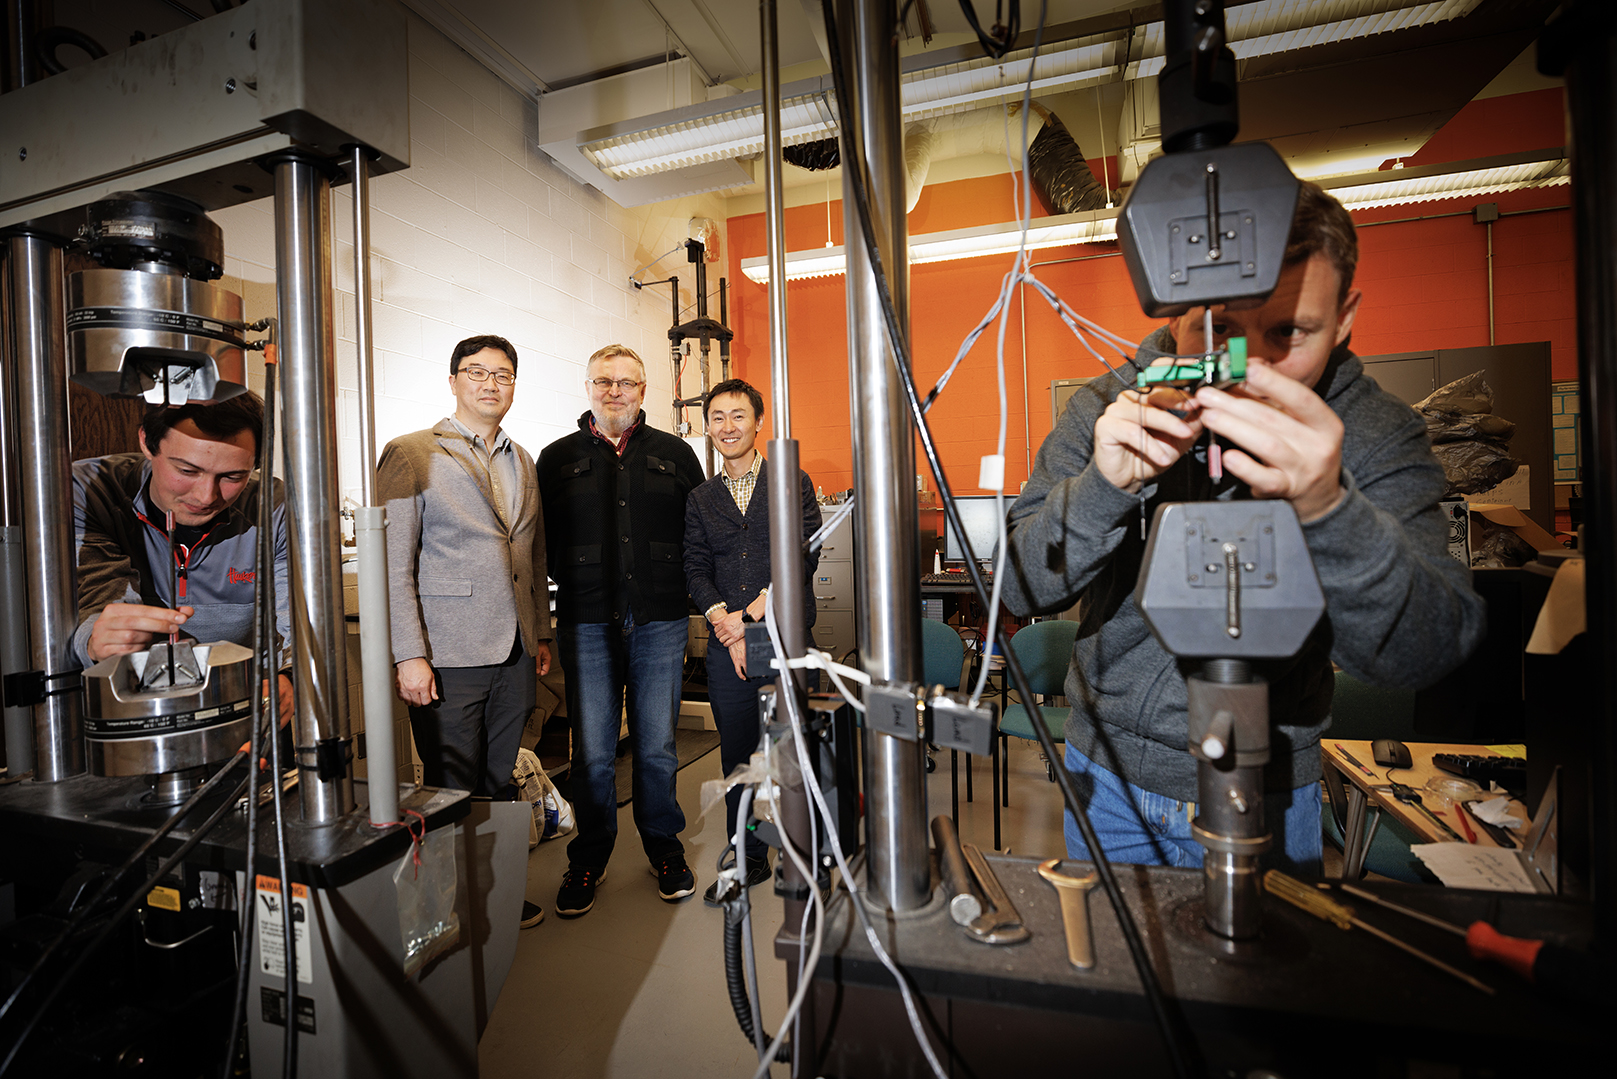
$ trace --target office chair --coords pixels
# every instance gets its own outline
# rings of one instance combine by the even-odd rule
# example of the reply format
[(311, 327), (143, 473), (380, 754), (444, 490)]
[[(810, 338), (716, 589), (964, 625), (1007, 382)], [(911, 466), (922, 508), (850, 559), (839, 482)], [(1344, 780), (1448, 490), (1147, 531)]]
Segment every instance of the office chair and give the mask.
[[(1010, 647), (1024, 671), (1031, 691), (1044, 698), (1063, 695), (1079, 624), (1075, 621), (1052, 619), (1025, 626), (1011, 638)], [(1008, 735), (1036, 742), (1031, 718), (1023, 702), (1006, 705), (1000, 720), (1000, 770), (995, 773), (995, 807), (994, 814), (995, 850), (1000, 849), (1000, 805), (1008, 806)], [(1064, 745), (1064, 725), (1072, 708), (1041, 705), (1041, 712), (1056, 744)], [(1062, 765), (1059, 760), (1046, 760), (1048, 776), (1054, 783), (1054, 769)]]
[[(1373, 687), (1339, 671), (1335, 676), (1331, 725), (1324, 737), (1333, 739), (1370, 740), (1390, 738), (1406, 741), (1417, 740), (1414, 725), (1415, 691)], [(1410, 848), (1416, 837), (1389, 815), (1381, 815), (1380, 827), (1375, 828), (1363, 868), (1405, 883), (1438, 883)], [(1328, 764), (1322, 768), (1330, 798), (1330, 811), (1321, 815), (1325, 838), (1340, 849), (1344, 848), (1347, 801), (1346, 787), (1339, 772)]]
[[(923, 680), (926, 687), (941, 685), (946, 689), (957, 690), (964, 679), (965, 659), (964, 644), (958, 632), (946, 623), (923, 617), (922, 622), (923, 663)], [(951, 749), (952, 805), (952, 816), (958, 827), (958, 751)], [(930, 752), (933, 747), (928, 746), (928, 771), (932, 770)]]

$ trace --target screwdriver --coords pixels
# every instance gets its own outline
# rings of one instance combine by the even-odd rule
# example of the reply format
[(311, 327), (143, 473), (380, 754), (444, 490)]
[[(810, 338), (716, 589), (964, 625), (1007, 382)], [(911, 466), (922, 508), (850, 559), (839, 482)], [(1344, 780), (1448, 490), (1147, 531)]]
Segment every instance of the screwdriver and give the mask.
[(1329, 922), (1344, 930), (1355, 926), (1391, 944), (1489, 995), (1496, 994), (1494, 988), (1471, 976), (1355, 917), (1353, 908), (1276, 870), (1269, 870), (1264, 877), (1265, 889), (1271, 894), (1322, 920)]

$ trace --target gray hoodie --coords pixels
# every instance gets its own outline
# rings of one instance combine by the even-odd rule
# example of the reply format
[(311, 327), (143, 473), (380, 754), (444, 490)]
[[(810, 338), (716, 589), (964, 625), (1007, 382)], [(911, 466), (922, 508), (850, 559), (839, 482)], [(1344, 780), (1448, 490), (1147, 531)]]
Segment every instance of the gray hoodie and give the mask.
[[(1355, 678), (1377, 685), (1417, 689), (1434, 683), (1469, 655), (1484, 632), (1484, 604), (1470, 587), (1469, 570), (1446, 553), (1446, 526), (1436, 506), (1445, 483), (1420, 419), (1410, 407), (1379, 388), (1344, 344), (1333, 353), (1316, 389), (1344, 423), (1341, 503), (1302, 529), (1327, 600), (1326, 612), (1299, 653), (1290, 660), (1254, 664), (1271, 686), (1271, 759), (1264, 782), (1268, 790), (1296, 789), (1320, 778), (1317, 741), (1329, 723), (1334, 661)], [(1039, 452), (1031, 478), (1009, 513), (1010, 566), (1003, 586), (1005, 606), (1019, 615), (1064, 610), (1083, 598), (1082, 619), (1065, 688), (1074, 707), (1064, 730), (1068, 744), (1132, 784), (1185, 802), (1197, 799), (1196, 763), (1187, 751), (1187, 696), (1183, 674), (1194, 667), (1163, 652), (1136, 608), (1133, 592), (1145, 546), (1140, 536), (1140, 498), (1114, 487), (1091, 463), (1094, 423), (1125, 386), (1108, 374), (1077, 391)], [(1218, 484), (1208, 479), (1204, 442), (1145, 488), (1147, 521), (1158, 503), (1251, 497), (1247, 487), (1227, 473)], [(1134, 363), (1118, 368), (1129, 387), (1150, 356), (1175, 350), (1165, 327), (1147, 339)]]

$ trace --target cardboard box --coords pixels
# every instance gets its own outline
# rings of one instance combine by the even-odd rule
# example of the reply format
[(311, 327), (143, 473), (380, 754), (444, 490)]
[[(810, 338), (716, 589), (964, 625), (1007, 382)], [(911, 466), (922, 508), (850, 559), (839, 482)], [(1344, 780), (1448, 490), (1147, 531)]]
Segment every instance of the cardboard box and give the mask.
[[(1473, 518), (1481, 517), (1495, 525), (1507, 527), (1535, 550), (1541, 551), (1562, 549), (1562, 545), (1555, 537), (1529, 518), (1514, 506), (1491, 503), (1471, 502), (1468, 507)], [(1470, 531), (1475, 532), (1476, 525), (1473, 519)]]

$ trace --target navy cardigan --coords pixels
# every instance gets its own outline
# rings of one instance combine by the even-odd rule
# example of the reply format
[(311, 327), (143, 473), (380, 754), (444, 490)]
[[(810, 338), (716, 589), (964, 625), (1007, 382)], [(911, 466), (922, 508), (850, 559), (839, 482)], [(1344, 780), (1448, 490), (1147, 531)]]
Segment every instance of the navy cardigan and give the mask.
[[(767, 466), (761, 469), (745, 516), (741, 513), (720, 474), (705, 481), (690, 493), (685, 514), (684, 563), (687, 586), (698, 611), (704, 612), (714, 604), (723, 601), (731, 612), (744, 609), (771, 581), (771, 572)], [(822, 516), (809, 475), (799, 470), (804, 542), (820, 527)], [(819, 562), (818, 550), (805, 558), (806, 627), (813, 627), (816, 615), (811, 578)]]

